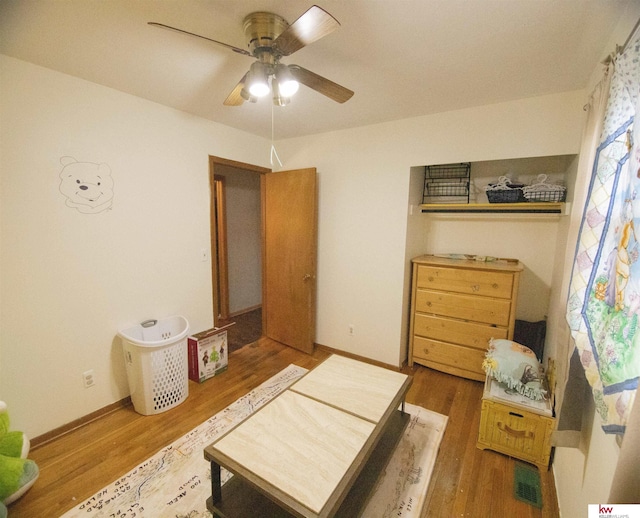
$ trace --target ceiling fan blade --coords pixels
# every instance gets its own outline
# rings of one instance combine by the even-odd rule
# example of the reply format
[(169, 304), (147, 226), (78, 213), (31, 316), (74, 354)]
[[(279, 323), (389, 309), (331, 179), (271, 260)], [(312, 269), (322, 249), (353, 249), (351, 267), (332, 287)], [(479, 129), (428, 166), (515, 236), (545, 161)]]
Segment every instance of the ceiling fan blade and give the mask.
[(223, 104), (227, 106), (239, 106), (243, 104), (245, 100), (241, 95), (241, 92), (244, 86), (248, 73), (246, 73), (231, 92), (225, 100)]
[(354, 94), (354, 92), (336, 83), (314, 73), (297, 65), (289, 65), (289, 69), (294, 77), (297, 81), (339, 103), (343, 103), (350, 99)]
[(182, 33), (188, 35), (196, 37), (212, 42), (225, 47), (237, 53), (253, 57), (253, 55), (247, 50), (236, 47), (210, 38), (193, 33), (177, 28), (163, 24), (155, 22), (148, 22), (148, 24), (153, 26), (171, 30)]
[(340, 26), (339, 22), (331, 15), (320, 7), (314, 5), (303, 14), (275, 39), (273, 44), (283, 56), (287, 56), (325, 36), (335, 30)]

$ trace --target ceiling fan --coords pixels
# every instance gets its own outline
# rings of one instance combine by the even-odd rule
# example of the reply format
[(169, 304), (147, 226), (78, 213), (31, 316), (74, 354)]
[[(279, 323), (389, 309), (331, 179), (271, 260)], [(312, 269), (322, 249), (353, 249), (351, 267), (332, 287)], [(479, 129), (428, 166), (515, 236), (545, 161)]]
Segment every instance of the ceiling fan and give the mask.
[(247, 39), (247, 50), (180, 29), (156, 22), (147, 22), (153, 26), (164, 28), (204, 39), (223, 46), (237, 53), (257, 59), (224, 101), (225, 106), (240, 106), (245, 101), (256, 102), (258, 98), (272, 93), (274, 104), (281, 106), (288, 104), (291, 98), (296, 92), (300, 83), (318, 92), (339, 103), (344, 103), (352, 97), (354, 92), (317, 74), (295, 64), (287, 65), (281, 63), (281, 58), (288, 56), (334, 31), (341, 25), (334, 17), (320, 7), (314, 5), (291, 24), (279, 15), (267, 12), (255, 12), (246, 16), (243, 23), (244, 32)]

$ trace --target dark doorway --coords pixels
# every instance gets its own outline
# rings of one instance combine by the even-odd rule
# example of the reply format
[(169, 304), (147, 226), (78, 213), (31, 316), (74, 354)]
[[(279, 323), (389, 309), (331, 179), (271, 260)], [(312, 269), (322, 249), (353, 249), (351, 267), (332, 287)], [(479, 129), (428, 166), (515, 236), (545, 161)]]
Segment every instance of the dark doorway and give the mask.
[(257, 308), (227, 319), (219, 319), (218, 328), (228, 324), (235, 323), (227, 329), (228, 351), (230, 353), (246, 345), (256, 342), (262, 335), (262, 308)]

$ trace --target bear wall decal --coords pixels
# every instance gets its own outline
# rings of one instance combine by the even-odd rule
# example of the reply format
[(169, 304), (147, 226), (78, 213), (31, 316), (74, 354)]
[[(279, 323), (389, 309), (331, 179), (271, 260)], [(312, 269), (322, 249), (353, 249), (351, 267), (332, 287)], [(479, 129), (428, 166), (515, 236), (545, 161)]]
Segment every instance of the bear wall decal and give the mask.
[(104, 163), (99, 164), (87, 162), (80, 162), (69, 156), (64, 156), (59, 160), (63, 167), (60, 173), (60, 191), (66, 198), (66, 205), (85, 214), (95, 214), (111, 208), (114, 194), (110, 167)]

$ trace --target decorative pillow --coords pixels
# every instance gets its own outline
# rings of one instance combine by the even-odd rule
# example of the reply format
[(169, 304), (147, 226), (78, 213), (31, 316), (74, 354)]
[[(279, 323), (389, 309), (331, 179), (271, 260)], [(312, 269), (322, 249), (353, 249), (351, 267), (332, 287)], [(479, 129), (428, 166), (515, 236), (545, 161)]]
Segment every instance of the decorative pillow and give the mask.
[(486, 373), (498, 381), (507, 385), (509, 389), (513, 390), (533, 400), (543, 400), (546, 396), (546, 391), (543, 384), (544, 373), (541, 365), (532, 350), (525, 346), (510, 340), (502, 339), (491, 339), (486, 357), (482, 364)]

